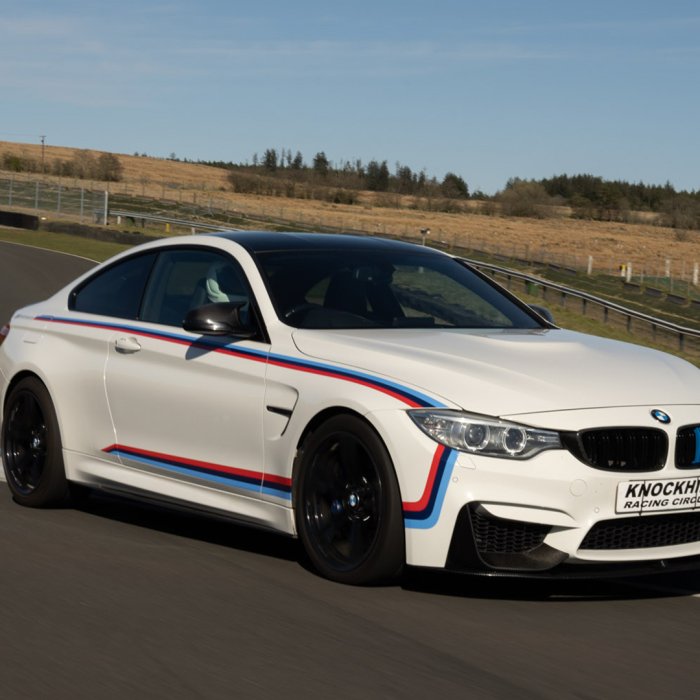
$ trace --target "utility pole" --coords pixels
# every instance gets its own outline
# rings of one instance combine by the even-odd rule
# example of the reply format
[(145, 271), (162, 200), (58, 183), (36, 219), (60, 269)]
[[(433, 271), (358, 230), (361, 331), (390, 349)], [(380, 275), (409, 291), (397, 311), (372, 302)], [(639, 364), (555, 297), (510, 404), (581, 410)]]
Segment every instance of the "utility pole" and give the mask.
[(45, 174), (45, 140), (46, 136), (45, 135), (41, 135), (40, 137), (41, 141), (41, 159), (42, 175)]

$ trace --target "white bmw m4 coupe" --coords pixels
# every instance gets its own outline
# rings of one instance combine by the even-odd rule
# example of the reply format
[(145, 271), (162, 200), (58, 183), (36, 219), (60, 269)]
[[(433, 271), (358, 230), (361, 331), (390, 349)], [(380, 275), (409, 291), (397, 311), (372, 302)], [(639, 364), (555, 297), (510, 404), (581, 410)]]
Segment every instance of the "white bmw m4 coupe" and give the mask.
[(49, 506), (86, 491), (104, 491), (188, 507), (299, 537), (313, 566), (324, 576), (344, 583), (372, 583), (395, 576), (405, 564), (471, 573), (543, 577), (617, 575), (700, 566), (700, 370), (679, 358), (641, 347), (562, 330), (465, 263), (446, 254), (410, 244), (354, 236), (258, 232), (235, 232), (166, 239), (134, 248), (98, 266), (44, 302), (18, 310), (0, 332), (1, 453), (8, 485), (16, 502), (31, 507)]

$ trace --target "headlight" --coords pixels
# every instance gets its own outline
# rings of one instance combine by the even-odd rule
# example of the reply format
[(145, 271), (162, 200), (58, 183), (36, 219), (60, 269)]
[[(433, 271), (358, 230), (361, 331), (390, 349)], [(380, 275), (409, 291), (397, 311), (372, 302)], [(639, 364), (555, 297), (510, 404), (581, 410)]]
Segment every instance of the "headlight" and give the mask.
[(470, 453), (498, 457), (517, 459), (527, 459), (544, 450), (563, 448), (558, 432), (534, 428), (454, 410), (429, 410), (419, 409), (408, 412), (411, 418), (422, 431), (436, 441), (451, 448)]

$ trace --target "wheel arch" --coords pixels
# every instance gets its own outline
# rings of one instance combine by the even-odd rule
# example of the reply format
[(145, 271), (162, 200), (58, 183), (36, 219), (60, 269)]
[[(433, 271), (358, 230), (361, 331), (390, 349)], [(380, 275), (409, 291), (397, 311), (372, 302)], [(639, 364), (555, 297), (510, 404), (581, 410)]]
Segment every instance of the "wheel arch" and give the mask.
[[(406, 539), (400, 486), (394, 459), (381, 431), (368, 416), (344, 406), (333, 406), (320, 411), (307, 424), (298, 439), (292, 476), (292, 505), (296, 530), (312, 566), (324, 576), (330, 579), (353, 585), (372, 584), (391, 580), (400, 573), (407, 559)], [(336, 439), (338, 428), (350, 431), (365, 456), (356, 462), (354, 455), (347, 463), (357, 464), (364, 475), (362, 480), (355, 482), (342, 471), (351, 482), (334, 478), (333, 483), (340, 484), (340, 489), (321, 487), (321, 501), (314, 500), (314, 474), (317, 470), (314, 455), (323, 454), (329, 442)], [(360, 545), (359, 559), (354, 544), (347, 553), (344, 547), (335, 547), (335, 535), (325, 535), (329, 521), (331, 529), (338, 527), (340, 541), (353, 542), (343, 532), (353, 518), (340, 511), (353, 509), (364, 501), (363, 481), (370, 510), (358, 520), (370, 523), (369, 539)], [(345, 500), (349, 488), (353, 491), (356, 501)], [(329, 504), (345, 503), (338, 512)], [(341, 525), (333, 524), (336, 516), (340, 518)], [(326, 526), (314, 524), (325, 521)], [(313, 487), (309, 492), (309, 478)], [(365, 462), (370, 466), (362, 467)], [(317, 504), (322, 501), (320, 509)]]
[(56, 414), (56, 418), (60, 437), (62, 441), (65, 436), (64, 425), (63, 427), (61, 413), (58, 409), (56, 402), (55, 397), (50, 385), (41, 374), (31, 369), (22, 369), (15, 374), (10, 380), (6, 388), (4, 396), (2, 398), (2, 402), (0, 414), (0, 419), (4, 419), (7, 402), (10, 395), (14, 388), (23, 380), (29, 378), (33, 378), (40, 382), (44, 387), (50, 399)]
[(3, 415), (10, 394), (17, 384), (26, 378), (31, 377), (35, 378), (42, 383), (53, 400), (53, 398), (45, 381), (37, 373), (30, 370), (22, 370), (12, 377), (6, 388), (5, 394), (4, 394), (2, 406), (3, 410)]
[[(3, 401), (2, 446), (2, 459), (8, 485), (15, 501), (22, 505), (30, 507), (50, 507), (62, 504), (70, 494), (63, 457), (62, 432), (52, 395), (46, 383), (40, 375), (30, 370), (22, 370), (11, 378)], [(25, 428), (18, 429), (14, 422), (15, 406), (20, 413), (26, 410), (28, 402), (32, 404), (30, 421), (25, 415)], [(19, 391), (18, 403), (12, 403), (14, 394)]]
[[(301, 460), (304, 445), (312, 434), (320, 427), (329, 420), (338, 416), (345, 415), (352, 416), (360, 420), (368, 426), (376, 435), (383, 445), (390, 457), (392, 457), (390, 449), (381, 433), (373, 423), (363, 414), (347, 406), (332, 406), (324, 409), (311, 418), (302, 431), (297, 441), (294, 459), (292, 469), (292, 507), (296, 508), (297, 495), (298, 471)], [(398, 477), (393, 459), (391, 459), (393, 469), (398, 481)]]

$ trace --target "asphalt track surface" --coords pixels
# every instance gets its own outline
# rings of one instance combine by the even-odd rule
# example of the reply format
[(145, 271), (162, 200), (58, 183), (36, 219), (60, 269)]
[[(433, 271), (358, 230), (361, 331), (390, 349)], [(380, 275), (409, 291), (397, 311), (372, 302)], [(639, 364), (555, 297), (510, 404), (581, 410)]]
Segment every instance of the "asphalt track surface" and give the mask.
[[(308, 570), (295, 540), (219, 521), (112, 498), (95, 497), (79, 509), (29, 510), (13, 503), (4, 484), (0, 488), (0, 699), (73, 698), (443, 698), (556, 699), (631, 698), (697, 698), (700, 635), (700, 573), (608, 582), (531, 583), (473, 578), (412, 570), (393, 585), (376, 588), (348, 588), (321, 579)], [(90, 264), (67, 256), (0, 244), (0, 312), (6, 317), (11, 307), (46, 297)]]

